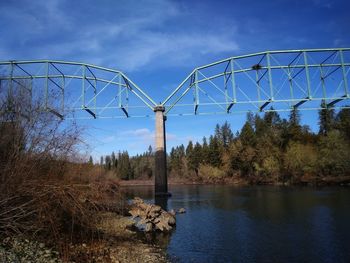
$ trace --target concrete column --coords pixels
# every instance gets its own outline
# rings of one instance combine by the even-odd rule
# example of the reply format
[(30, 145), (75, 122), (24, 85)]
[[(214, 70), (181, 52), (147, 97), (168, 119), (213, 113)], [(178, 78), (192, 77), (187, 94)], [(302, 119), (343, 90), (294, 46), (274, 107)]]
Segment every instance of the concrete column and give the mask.
[(154, 108), (155, 116), (155, 173), (155, 196), (171, 196), (168, 192), (167, 177), (166, 152), (166, 141), (165, 122), (166, 118), (164, 115), (165, 108), (162, 106), (157, 106)]

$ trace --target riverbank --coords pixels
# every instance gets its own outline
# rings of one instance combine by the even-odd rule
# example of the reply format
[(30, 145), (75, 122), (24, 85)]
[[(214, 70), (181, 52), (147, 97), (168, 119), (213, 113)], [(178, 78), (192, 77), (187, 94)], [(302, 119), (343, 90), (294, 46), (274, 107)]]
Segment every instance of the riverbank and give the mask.
[[(198, 178), (200, 179), (180, 178), (170, 178), (168, 182), (169, 185), (205, 185), (220, 184), (241, 186), (250, 185), (274, 185), (278, 186), (285, 185), (326, 186), (350, 186), (350, 176), (328, 177), (316, 177), (304, 176), (295, 181), (275, 182), (271, 180), (263, 180), (260, 178), (256, 178), (252, 177), (248, 179), (231, 177), (220, 178), (210, 179), (206, 179)], [(154, 179), (146, 180), (139, 180), (120, 180), (119, 182), (120, 186), (154, 186)]]
[[(128, 216), (121, 216), (114, 213), (107, 212), (100, 216), (101, 220), (96, 227), (99, 231), (99, 237), (96, 237), (93, 241), (85, 240), (70, 242), (66, 240), (62, 240), (53, 246), (43, 240), (34, 240), (24, 236), (16, 236), (4, 238), (0, 241), (0, 262), (33, 262), (44, 263), (48, 262), (52, 263), (75, 262), (87, 262), (102, 263), (106, 262), (115, 263), (143, 262), (152, 263), (163, 263), (168, 262), (165, 252), (159, 246), (152, 244), (141, 237), (140, 233), (131, 230), (133, 223)], [(59, 254), (58, 250), (62, 251)]]

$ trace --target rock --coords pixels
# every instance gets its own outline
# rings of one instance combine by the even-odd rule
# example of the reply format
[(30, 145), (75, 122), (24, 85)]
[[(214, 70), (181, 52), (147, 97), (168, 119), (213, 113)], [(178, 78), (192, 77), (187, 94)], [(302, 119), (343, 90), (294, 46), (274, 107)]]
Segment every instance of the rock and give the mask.
[(131, 208), (129, 212), (134, 220), (136, 220), (138, 228), (148, 232), (155, 230), (166, 231), (170, 231), (176, 223), (175, 214), (176, 214), (174, 210), (170, 213), (165, 211), (159, 206), (145, 203), (141, 198), (135, 198), (132, 202)]
[(173, 209), (172, 209), (167, 213), (169, 213), (174, 216), (176, 215), (176, 211)]
[(185, 208), (180, 208), (178, 211), (178, 213), (183, 214), (181, 213), (186, 213), (186, 212)]
[(145, 226), (145, 232), (151, 232), (153, 229), (153, 224), (151, 223), (147, 223)]
[(171, 225), (175, 225), (176, 224), (176, 220), (174, 216), (170, 216), (172, 217), (169, 217), (168, 224)]

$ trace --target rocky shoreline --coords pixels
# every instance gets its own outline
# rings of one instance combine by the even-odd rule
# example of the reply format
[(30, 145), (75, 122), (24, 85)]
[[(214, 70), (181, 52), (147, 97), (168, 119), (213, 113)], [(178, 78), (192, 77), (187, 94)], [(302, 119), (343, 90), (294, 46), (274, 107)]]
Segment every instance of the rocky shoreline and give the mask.
[[(185, 213), (184, 208), (180, 209), (176, 212), (172, 210), (168, 212), (164, 210), (159, 206), (146, 203), (141, 198), (134, 198), (129, 208), (129, 214), (132, 216), (124, 216), (111, 212), (104, 212), (98, 215), (100, 219), (96, 226), (101, 234), (100, 238), (89, 242), (85, 241), (72, 243), (68, 242), (61, 242), (65, 247), (65, 252), (68, 255), (60, 254), (56, 249), (48, 247), (44, 242), (28, 239), (22, 236), (14, 237), (7, 237), (0, 241), (0, 263), (7, 263), (38, 262), (36, 263), (91, 262), (99, 263), (108, 262), (114, 263), (131, 262), (164, 263), (169, 261), (163, 248), (148, 239), (149, 234), (165, 239), (165, 243), (169, 241), (169, 234), (176, 224), (176, 213)], [(70, 258), (70, 260), (65, 260), (65, 258)]]

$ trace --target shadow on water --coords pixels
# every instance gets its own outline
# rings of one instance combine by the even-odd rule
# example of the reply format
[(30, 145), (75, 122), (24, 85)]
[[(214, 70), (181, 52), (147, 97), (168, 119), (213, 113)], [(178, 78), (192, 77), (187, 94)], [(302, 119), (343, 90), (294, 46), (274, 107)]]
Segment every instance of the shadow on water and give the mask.
[(154, 203), (162, 208), (163, 210), (168, 211), (168, 203), (169, 197), (165, 196), (155, 196), (154, 199)]

